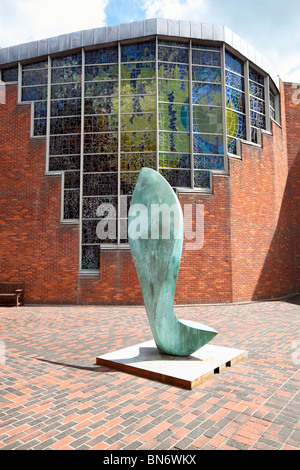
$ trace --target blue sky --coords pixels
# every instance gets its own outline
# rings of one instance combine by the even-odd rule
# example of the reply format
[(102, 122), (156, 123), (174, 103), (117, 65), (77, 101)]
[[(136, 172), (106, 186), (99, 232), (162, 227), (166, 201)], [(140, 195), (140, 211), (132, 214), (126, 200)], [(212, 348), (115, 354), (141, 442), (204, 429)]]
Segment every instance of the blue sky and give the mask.
[(244, 39), (268, 58), (281, 78), (286, 81), (300, 83), (300, 0), (294, 0), (237, 0), (0, 0), (0, 47), (8, 46), (80, 30), (156, 17), (175, 19), (182, 19), (207, 23), (224, 24)]

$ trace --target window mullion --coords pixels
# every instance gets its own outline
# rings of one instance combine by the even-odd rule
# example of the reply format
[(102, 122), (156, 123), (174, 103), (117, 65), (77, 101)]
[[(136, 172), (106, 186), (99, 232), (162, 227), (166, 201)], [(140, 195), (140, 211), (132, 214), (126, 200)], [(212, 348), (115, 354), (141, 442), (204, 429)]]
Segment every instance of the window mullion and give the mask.
[(193, 93), (192, 72), (192, 40), (190, 40), (189, 43), (189, 102), (190, 108), (189, 112), (190, 122), (190, 156), (191, 176), (191, 188), (194, 189), (194, 164), (193, 143)]
[(85, 99), (85, 52), (82, 48), (82, 78), (81, 82), (82, 86), (81, 95), (81, 130), (80, 153), (80, 188), (79, 195), (80, 193), (79, 200), (79, 228), (80, 226), (79, 233), (79, 272), (82, 268), (82, 216), (83, 194), (83, 184), (84, 150), (84, 117), (85, 105), (84, 107)]
[(158, 38), (156, 35), (155, 56), (155, 70), (156, 90), (156, 169), (159, 173), (159, 107), (158, 92), (159, 88), (158, 69)]
[(250, 108), (250, 100), (249, 79), (249, 61), (244, 62), (244, 83), (245, 99), (245, 103), (246, 123), (246, 140), (251, 142), (251, 129)]
[(221, 74), (222, 96), (222, 109), (223, 131), (223, 145), (224, 165), (224, 169), (228, 171), (228, 162), (227, 139), (227, 125), (226, 102), (226, 91), (225, 68), (225, 46), (224, 43), (221, 47)]
[(270, 132), (271, 131), (270, 112), (270, 84), (269, 77), (268, 75), (264, 78), (264, 82), (265, 106), (265, 124), (266, 130)]
[(121, 188), (121, 177), (120, 173), (121, 159), (121, 45), (118, 41), (118, 176), (117, 174), (118, 182), (118, 187), (117, 192), (118, 190), (117, 203), (117, 245), (120, 246), (120, 225), (121, 227), (120, 218), (120, 212), (121, 194), (120, 196)]

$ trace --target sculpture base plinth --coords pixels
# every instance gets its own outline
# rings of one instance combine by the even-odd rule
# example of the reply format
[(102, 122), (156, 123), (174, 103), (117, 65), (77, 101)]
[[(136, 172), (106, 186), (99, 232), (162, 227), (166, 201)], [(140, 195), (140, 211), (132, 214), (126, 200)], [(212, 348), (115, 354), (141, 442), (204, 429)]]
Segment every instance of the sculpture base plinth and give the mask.
[(216, 374), (222, 372), (225, 368), (230, 367), (247, 357), (246, 351), (208, 344), (204, 346), (188, 357), (180, 357), (161, 354), (155, 344), (154, 340), (150, 340), (136, 345), (112, 352), (96, 358), (96, 363), (110, 368), (148, 379), (190, 390), (212, 377)]

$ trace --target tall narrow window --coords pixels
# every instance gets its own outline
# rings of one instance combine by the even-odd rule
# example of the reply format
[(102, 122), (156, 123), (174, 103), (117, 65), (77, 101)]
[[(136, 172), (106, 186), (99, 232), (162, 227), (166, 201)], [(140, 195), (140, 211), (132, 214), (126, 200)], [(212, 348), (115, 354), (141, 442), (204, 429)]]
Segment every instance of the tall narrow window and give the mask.
[(266, 129), (265, 104), (265, 99), (264, 78), (263, 76), (251, 68), (249, 70), (249, 81), (250, 103), (250, 113), (251, 135), (251, 142), (258, 143), (257, 134), (258, 129)]
[(142, 167), (156, 168), (156, 86), (155, 73), (156, 45), (155, 41), (151, 41), (130, 45), (121, 46), (120, 109), (120, 196), (127, 204), (120, 206), (120, 216), (118, 240), (120, 244), (128, 243), (126, 230), (121, 230), (127, 227), (127, 209), (140, 171)]
[(63, 219), (68, 220), (79, 219), (80, 181), (80, 156), (81, 134), (81, 98), (82, 66), (82, 54), (72, 54), (74, 55), (60, 57), (53, 60), (51, 70), (51, 94), (50, 117), (49, 154), (49, 171), (64, 171)]
[(270, 93), (270, 114), (271, 118), (276, 119), (276, 111), (275, 96), (271, 90)]
[(231, 153), (236, 154), (236, 141), (238, 138), (242, 139), (246, 139), (246, 127), (245, 104), (244, 82), (243, 63), (231, 54), (226, 51), (225, 56), (225, 70), (226, 92), (226, 105), (227, 127), (227, 138), (228, 152)]
[(189, 51), (188, 44), (184, 43), (163, 41), (158, 42), (158, 105), (159, 127), (159, 171), (173, 187), (191, 187), (190, 121), (189, 88)]
[(47, 93), (48, 71), (48, 61), (44, 61), (40, 62), (22, 66), (22, 101), (34, 101), (33, 132), (33, 136), (39, 136), (46, 135), (47, 131)]
[(118, 176), (118, 47), (110, 47), (85, 53), (84, 112), (83, 176), (82, 201), (82, 269), (99, 269), (100, 257), (100, 244), (117, 244)]
[(200, 45), (193, 45), (192, 54), (192, 92), (193, 114), (193, 141), (194, 163), (194, 188), (210, 188), (210, 170), (224, 170), (223, 128), (222, 113), (222, 97), (220, 48)]
[(18, 67), (13, 67), (8, 69), (2, 70), (1, 77), (2, 81), (5, 82), (17, 82), (18, 80)]

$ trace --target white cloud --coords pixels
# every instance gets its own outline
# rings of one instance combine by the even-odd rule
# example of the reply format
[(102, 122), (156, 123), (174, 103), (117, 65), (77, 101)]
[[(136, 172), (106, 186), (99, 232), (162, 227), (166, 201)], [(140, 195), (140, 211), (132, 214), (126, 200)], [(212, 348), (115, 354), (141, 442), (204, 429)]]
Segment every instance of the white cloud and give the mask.
[[(280, 0), (254, 0), (250, 2), (241, 2), (239, 0), (187, 0), (139, 0), (139, 5), (144, 9), (146, 18), (157, 17), (175, 19), (182, 19), (204, 23), (211, 23), (224, 24), (264, 55), (272, 64), (276, 73), (285, 81), (300, 82), (299, 39), (298, 25), (299, 21), (299, 0), (289, 0), (289, 8), (283, 11), (280, 7)], [(256, 14), (259, 9), (260, 15)]]
[(3, 47), (45, 38), (65, 33), (104, 26), (106, 17), (105, 8), (109, 0), (5, 0), (1, 0), (2, 4), (0, 7), (0, 46)]
[(206, 5), (204, 0), (145, 0), (143, 3), (143, 7), (145, 11), (146, 18), (152, 18), (156, 17), (173, 19), (177, 19), (195, 21), (203, 21), (203, 16), (207, 9)]

